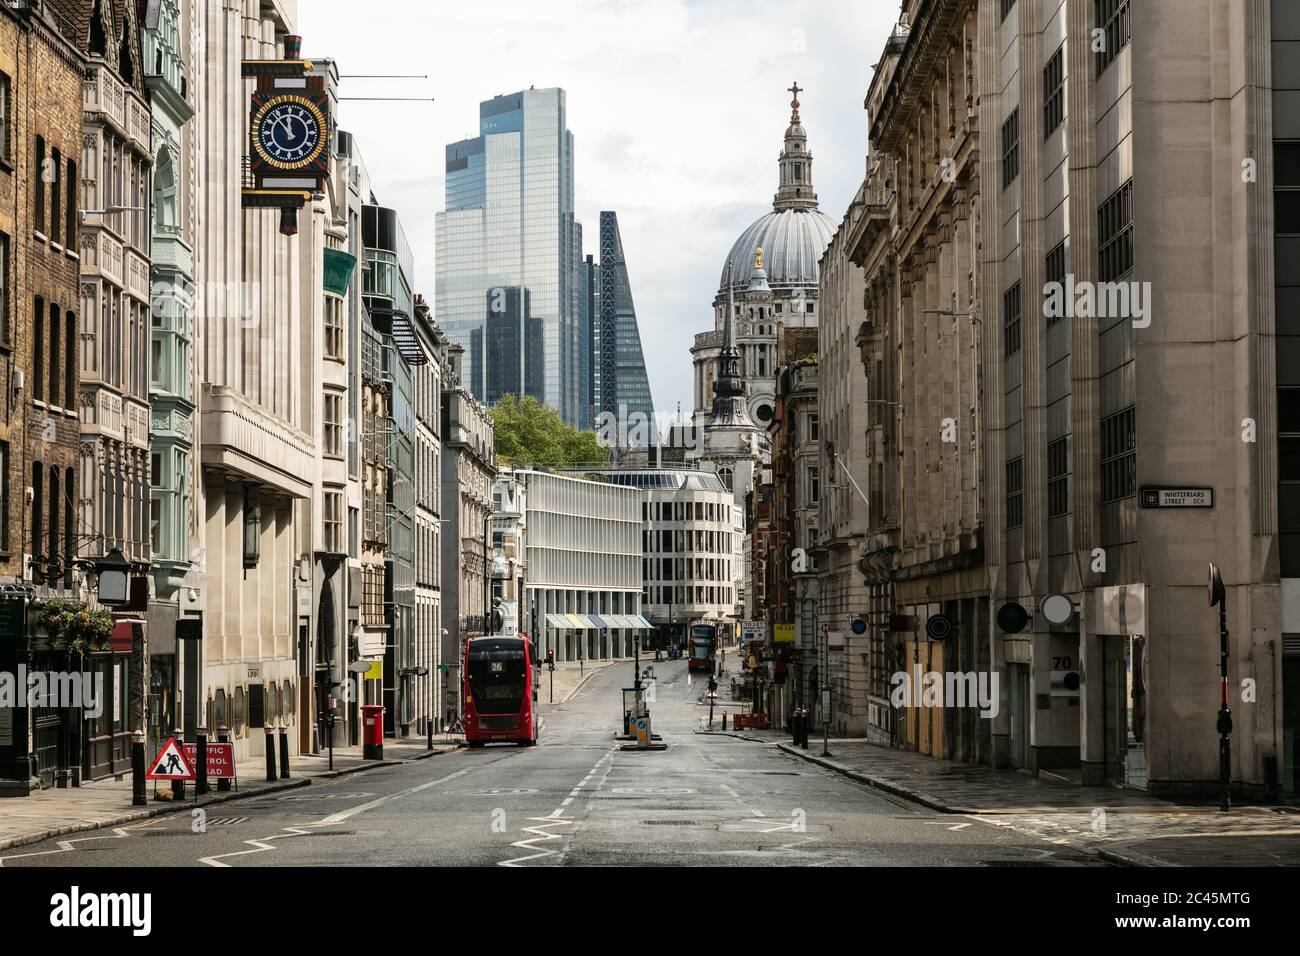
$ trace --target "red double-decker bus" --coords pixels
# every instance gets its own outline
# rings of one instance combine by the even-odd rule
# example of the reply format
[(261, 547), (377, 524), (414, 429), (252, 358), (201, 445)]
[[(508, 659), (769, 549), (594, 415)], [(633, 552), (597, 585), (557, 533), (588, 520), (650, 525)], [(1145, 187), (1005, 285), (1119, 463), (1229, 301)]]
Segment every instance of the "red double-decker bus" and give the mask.
[(522, 636), (488, 635), (466, 640), (463, 662), (464, 729), (468, 747), (481, 747), (490, 742), (514, 742), (525, 747), (536, 744), (538, 736), (536, 709), (533, 702), (534, 662), (529, 640)]
[(714, 672), (714, 661), (718, 640), (718, 628), (714, 622), (700, 621), (691, 624), (689, 632), (688, 663), (688, 671), (705, 671), (710, 673)]

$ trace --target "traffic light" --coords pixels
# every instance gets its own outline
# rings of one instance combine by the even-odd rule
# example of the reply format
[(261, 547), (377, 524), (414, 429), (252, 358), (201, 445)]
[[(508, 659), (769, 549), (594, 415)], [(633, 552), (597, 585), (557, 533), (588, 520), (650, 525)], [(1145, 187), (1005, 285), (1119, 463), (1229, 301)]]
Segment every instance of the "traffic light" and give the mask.
[(549, 670), (553, 671), (555, 668), (554, 655), (552, 650), (548, 650), (546, 656), (546, 663)]
[(717, 680), (711, 676), (708, 683), (708, 688), (711, 693), (716, 692), (718, 687)]

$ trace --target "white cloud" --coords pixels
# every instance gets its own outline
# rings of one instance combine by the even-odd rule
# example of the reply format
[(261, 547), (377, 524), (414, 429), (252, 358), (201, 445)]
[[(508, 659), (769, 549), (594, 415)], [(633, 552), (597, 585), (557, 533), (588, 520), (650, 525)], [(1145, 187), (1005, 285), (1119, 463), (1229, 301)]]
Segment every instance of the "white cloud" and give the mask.
[(434, 213), (443, 207), (442, 157), (445, 144), (477, 133), (478, 102), (533, 85), (566, 89), (569, 126), (575, 137), (575, 188), (588, 253), (593, 252), (601, 209), (618, 212), (656, 407), (691, 406), (690, 337), (712, 326), (711, 305), (725, 256), (737, 235), (768, 208), (777, 184), (776, 161), (789, 112), (789, 84), (797, 78), (822, 209), (838, 222), (861, 179), (866, 145), (866, 116), (862, 106), (871, 72), (900, 8), (896, 0), (579, 0), (458, 2), (299, 0), (298, 15), (306, 56), (332, 56), (343, 74), (428, 73), (428, 81), (343, 79), (342, 96), (435, 96), (435, 103), (343, 102), (339, 123), (356, 136), (380, 202), (398, 209), (415, 254), (416, 288), (432, 299), (434, 268)]

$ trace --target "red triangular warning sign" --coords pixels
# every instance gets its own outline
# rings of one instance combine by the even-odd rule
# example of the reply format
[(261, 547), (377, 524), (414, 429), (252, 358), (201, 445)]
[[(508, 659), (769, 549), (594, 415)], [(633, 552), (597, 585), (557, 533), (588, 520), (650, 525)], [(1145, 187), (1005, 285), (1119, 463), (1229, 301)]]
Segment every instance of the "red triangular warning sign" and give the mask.
[(175, 738), (171, 737), (167, 741), (146, 774), (146, 779), (159, 780), (193, 780), (195, 776), (193, 769)]

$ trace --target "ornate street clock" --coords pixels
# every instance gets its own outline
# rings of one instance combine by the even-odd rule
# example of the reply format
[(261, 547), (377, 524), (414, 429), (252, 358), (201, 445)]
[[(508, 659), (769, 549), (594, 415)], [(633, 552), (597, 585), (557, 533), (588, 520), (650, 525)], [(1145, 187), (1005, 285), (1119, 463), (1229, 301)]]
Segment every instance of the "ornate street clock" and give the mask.
[(288, 236), (297, 233), (297, 212), (310, 200), (313, 193), (322, 191), (330, 173), (332, 126), (331, 109), (332, 69), (322, 76), (314, 71), (312, 62), (300, 59), (301, 37), (285, 36), (285, 54), (282, 60), (243, 60), (243, 76), (257, 79), (250, 103), (250, 132), (246, 173), (252, 181), (243, 188), (244, 207), (280, 208), (281, 212), (280, 231)]
[(317, 168), (327, 140), (325, 112), (311, 98), (295, 94), (282, 94), (267, 99), (257, 110), (252, 119), (252, 142), (255, 155), (265, 164), (282, 172), (298, 172)]

